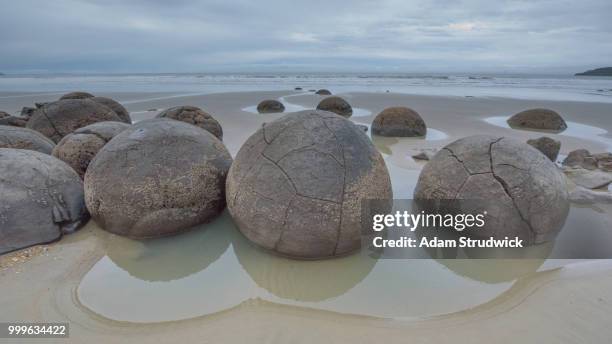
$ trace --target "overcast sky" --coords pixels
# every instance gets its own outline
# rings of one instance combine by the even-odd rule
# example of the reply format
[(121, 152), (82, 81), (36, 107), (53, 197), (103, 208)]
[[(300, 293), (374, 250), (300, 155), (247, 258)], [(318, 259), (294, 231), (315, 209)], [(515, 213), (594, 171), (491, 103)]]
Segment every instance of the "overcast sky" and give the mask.
[(0, 72), (10, 73), (55, 72), (162, 72), (329, 71), (414, 72), (521, 72), (572, 73), (587, 68), (612, 65), (612, 0), (502, 1), (483, 0), (467, 1), (431, 0), (322, 1), (258, 0), (229, 1), (169, 0), (93, 0), (71, 1), (0, 0)]

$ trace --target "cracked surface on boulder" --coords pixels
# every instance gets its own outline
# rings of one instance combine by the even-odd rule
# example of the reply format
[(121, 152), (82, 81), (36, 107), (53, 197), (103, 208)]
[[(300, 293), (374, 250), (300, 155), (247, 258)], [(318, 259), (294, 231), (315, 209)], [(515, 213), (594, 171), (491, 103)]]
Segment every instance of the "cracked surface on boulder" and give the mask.
[(569, 210), (568, 195), (564, 178), (553, 163), (537, 150), (529, 145), (505, 137), (473, 136), (452, 142), (437, 153), (421, 172), (415, 192), (415, 199), (430, 199), (478, 201), (462, 204), (471, 207), (479, 207), (483, 209), (471, 209), (473, 213), (480, 212), (484, 209), (488, 211), (485, 227), (470, 233), (480, 237), (494, 237), (498, 238), (518, 236), (529, 244), (535, 244), (547, 241), (562, 227)]
[(86, 222), (88, 217), (84, 202), (83, 185), (77, 174), (67, 165), (61, 161), (49, 155), (34, 151), (28, 150), (0, 148), (0, 194), (2, 198), (0, 205), (0, 254), (38, 244), (48, 243), (59, 239), (64, 234), (73, 232)]
[(286, 256), (309, 259), (323, 258), (346, 254), (359, 248), (361, 243), (361, 201), (367, 199), (392, 199), (390, 178), (383, 158), (362, 131), (351, 122), (330, 112), (309, 110), (289, 114), (265, 125), (248, 139), (238, 153), (228, 176), (227, 186), (228, 208), (241, 231), (248, 239), (265, 248)]

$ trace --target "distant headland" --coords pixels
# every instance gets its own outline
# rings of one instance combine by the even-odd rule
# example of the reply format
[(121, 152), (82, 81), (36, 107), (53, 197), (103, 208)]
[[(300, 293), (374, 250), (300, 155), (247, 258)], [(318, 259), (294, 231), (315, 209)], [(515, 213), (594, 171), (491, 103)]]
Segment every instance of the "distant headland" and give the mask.
[(612, 67), (606, 67), (602, 68), (599, 68), (580, 73), (577, 73), (574, 75), (579, 76), (612, 76)]

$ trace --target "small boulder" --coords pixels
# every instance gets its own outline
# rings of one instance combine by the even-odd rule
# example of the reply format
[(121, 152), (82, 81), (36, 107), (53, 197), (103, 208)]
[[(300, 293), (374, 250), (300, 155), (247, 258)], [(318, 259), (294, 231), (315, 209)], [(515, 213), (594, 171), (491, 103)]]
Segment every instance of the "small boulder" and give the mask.
[(33, 115), (37, 108), (38, 107), (23, 107), (20, 114), (22, 118), (28, 118), (28, 119)]
[(221, 140), (223, 139), (223, 131), (221, 126), (217, 120), (213, 116), (199, 108), (194, 106), (177, 106), (163, 111), (156, 116), (156, 118), (167, 118), (180, 121), (194, 125), (203, 129), (211, 133), (216, 137)]
[(129, 124), (133, 124), (129, 113), (126, 108), (116, 101), (110, 98), (104, 97), (94, 97), (89, 99), (108, 107), (115, 112), (122, 121)]
[(95, 96), (91, 94), (86, 92), (77, 91), (75, 92), (71, 92), (63, 95), (59, 100), (82, 99), (92, 98)]
[(391, 107), (384, 110), (377, 115), (372, 124), (372, 131), (375, 135), (393, 137), (420, 137), (425, 136), (427, 132), (427, 128), (425, 123), (419, 114), (415, 111), (406, 107)]
[(346, 118), (351, 117), (353, 112), (352, 108), (348, 102), (342, 98), (335, 96), (331, 96), (333, 97), (328, 97), (322, 100), (317, 106), (317, 110), (327, 111), (335, 113)]
[(316, 94), (320, 95), (324, 95), (327, 96), (332, 94), (329, 90), (325, 89), (318, 89), (320, 90), (316, 91)]
[(209, 222), (225, 209), (225, 180), (232, 161), (231, 156), (221, 141), (210, 133), (198, 127), (180, 121), (164, 118), (157, 118), (139, 122), (117, 135), (101, 149), (89, 165), (84, 179), (86, 204), (94, 220), (107, 231), (132, 238), (141, 239), (171, 235), (186, 231), (199, 224)]
[(537, 139), (531, 139), (527, 141), (527, 143), (540, 151), (545, 155), (552, 161), (555, 162), (558, 156), (561, 146), (561, 142), (548, 137), (541, 137)]
[(597, 161), (591, 154), (588, 150), (584, 149), (579, 149), (571, 152), (567, 156), (562, 163), (562, 165), (570, 167), (579, 167), (590, 170), (594, 170), (597, 169)]
[(72, 99), (70, 100), (62, 100), (50, 103), (36, 110), (27, 124), (27, 128), (35, 130), (41, 133), (57, 143), (65, 136), (77, 129), (97, 122), (110, 121), (115, 121), (122, 122), (116, 113), (106, 106), (88, 99)]
[(98, 122), (76, 130), (62, 139), (53, 150), (52, 155), (68, 164), (83, 178), (88, 167), (91, 161), (103, 146), (115, 136), (130, 127), (128, 124), (120, 122)]
[(411, 156), (415, 160), (419, 160), (428, 161), (430, 160), (430, 156), (426, 153), (424, 152), (419, 153)]
[(36, 131), (20, 127), (8, 126), (0, 125), (0, 148), (9, 148), (33, 150), (46, 154), (51, 154), (54, 147), (55, 143), (43, 135)]
[(303, 90), (303, 88), (301, 87), (295, 87), (294, 90), (299, 91)]
[(259, 113), (281, 113), (285, 111), (285, 106), (280, 102), (276, 100), (264, 100), (258, 104), (257, 109)]
[(2, 111), (0, 111), (0, 125), (19, 127), (25, 127), (28, 119), (26, 118), (14, 116)]
[(565, 121), (557, 112), (547, 109), (537, 108), (535, 109), (526, 110), (516, 114), (507, 120), (507, 122), (512, 128), (521, 129), (546, 130), (558, 132), (568, 129)]
[(49, 155), (29, 150), (0, 148), (0, 194), (2, 198), (0, 205), (0, 254), (9, 252), (38, 244), (48, 243), (60, 239), (63, 234), (74, 232), (89, 219), (84, 202), (83, 185), (77, 174), (65, 163)]

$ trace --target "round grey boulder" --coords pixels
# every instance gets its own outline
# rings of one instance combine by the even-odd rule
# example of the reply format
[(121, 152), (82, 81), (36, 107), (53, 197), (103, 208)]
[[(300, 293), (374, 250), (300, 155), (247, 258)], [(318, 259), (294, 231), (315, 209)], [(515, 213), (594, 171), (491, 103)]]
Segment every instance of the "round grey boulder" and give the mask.
[(32, 150), (47, 154), (51, 154), (54, 147), (55, 143), (43, 135), (36, 131), (25, 128), (1, 125), (0, 126), (0, 148), (11, 148)]
[(259, 113), (281, 113), (285, 111), (285, 106), (280, 102), (276, 100), (264, 100), (258, 104), (257, 109)]
[(317, 93), (315, 94), (322, 95), (330, 95), (332, 94), (329, 90), (325, 89), (320, 89), (314, 93)]
[(74, 100), (62, 100), (46, 104), (42, 107), (36, 110), (27, 124), (27, 128), (35, 130), (41, 133), (57, 143), (65, 136), (77, 129), (94, 123), (106, 121), (115, 121), (122, 122), (116, 113), (106, 106), (88, 99)]
[(531, 139), (527, 141), (527, 143), (540, 151), (545, 155), (552, 161), (555, 162), (558, 156), (561, 146), (561, 142), (548, 137), (541, 137), (537, 139)]
[(0, 148), (0, 192), (2, 199), (0, 206), (0, 254), (39, 244), (48, 243), (60, 239), (62, 235), (73, 232), (88, 220), (88, 215), (84, 204), (83, 185), (77, 174), (67, 165), (61, 161), (49, 155), (34, 151), (18, 149)]
[(93, 98), (95, 96), (89, 93), (80, 91), (75, 91), (77, 92), (71, 92), (63, 95), (59, 100), (81, 99)]
[(184, 122), (197, 126), (211, 133), (216, 137), (221, 140), (223, 139), (223, 131), (221, 126), (217, 120), (213, 116), (199, 108), (194, 106), (178, 106), (163, 111), (156, 116), (156, 118), (167, 118)]
[(104, 97), (94, 97), (89, 99), (106, 106), (115, 112), (122, 121), (131, 125), (132, 121), (130, 115), (126, 108), (116, 101), (110, 98)]
[(427, 128), (425, 123), (421, 116), (415, 111), (406, 107), (391, 107), (384, 110), (377, 115), (372, 124), (372, 131), (375, 135), (391, 137), (420, 137), (425, 136), (427, 132)]
[(52, 155), (68, 164), (83, 178), (88, 167), (91, 161), (101, 148), (116, 135), (130, 127), (128, 124), (120, 122), (98, 122), (76, 130), (62, 139), (53, 150)]
[(568, 128), (565, 121), (557, 112), (547, 109), (537, 108), (535, 109), (526, 110), (516, 114), (507, 120), (507, 122), (512, 128), (521, 129), (544, 130), (560, 132)]
[(171, 235), (186, 231), (199, 224), (209, 222), (225, 209), (225, 181), (232, 159), (222, 142), (208, 132), (192, 125), (179, 121), (162, 118), (142, 121), (117, 135), (101, 149), (89, 165), (84, 179), (86, 204), (94, 220), (107, 231), (130, 238), (141, 239)]
[(333, 112), (339, 115), (347, 118), (352, 116), (353, 111), (351, 106), (347, 101), (340, 97), (332, 96), (333, 97), (328, 97), (324, 99), (318, 104), (317, 109), (318, 110)]
[(442, 148), (422, 170), (414, 194), (416, 200), (457, 200), (464, 214), (477, 214), (487, 211), (484, 227), (469, 229), (468, 235), (484, 238), (493, 237), (497, 239), (520, 237), (526, 245), (542, 243), (551, 240), (562, 227), (569, 211), (568, 195), (564, 176), (548, 158), (531, 146), (508, 138), (487, 136), (471, 136), (456, 141)]
[(332, 113), (322, 111), (308, 110), (288, 114), (265, 125), (248, 139), (238, 153), (228, 175), (227, 185), (228, 209), (241, 232), (251, 241), (264, 248), (284, 256), (305, 259), (318, 259), (344, 255), (361, 248), (361, 206), (363, 200), (372, 199), (391, 200), (392, 196), (390, 177), (383, 158), (362, 130), (349, 121)]

